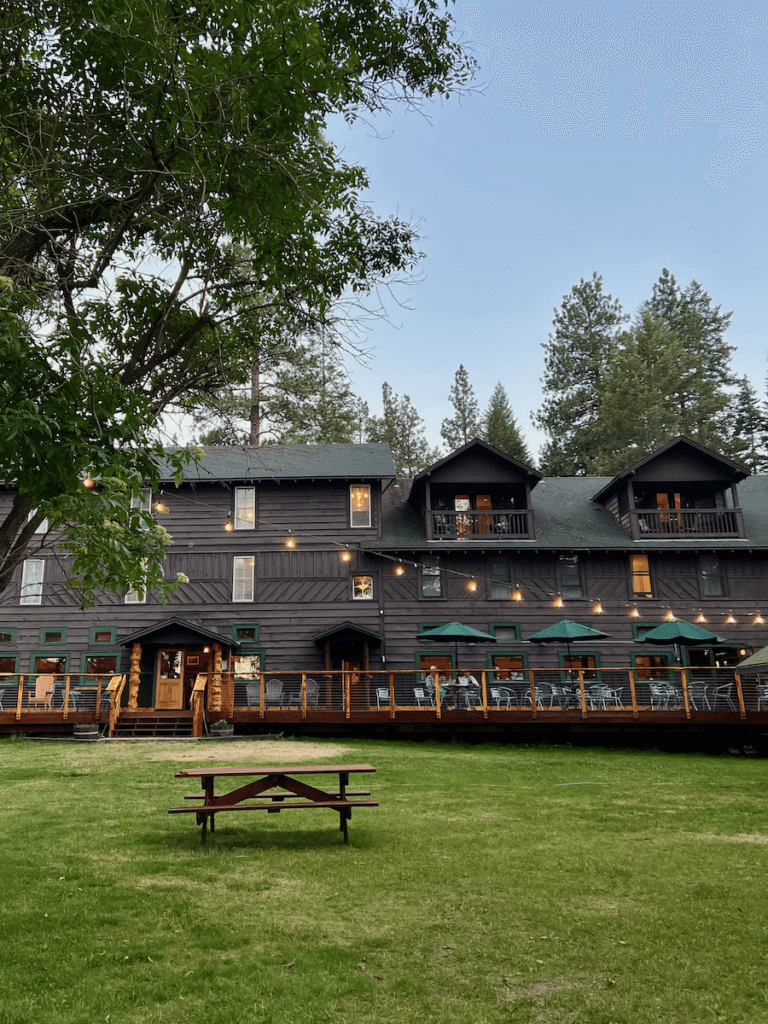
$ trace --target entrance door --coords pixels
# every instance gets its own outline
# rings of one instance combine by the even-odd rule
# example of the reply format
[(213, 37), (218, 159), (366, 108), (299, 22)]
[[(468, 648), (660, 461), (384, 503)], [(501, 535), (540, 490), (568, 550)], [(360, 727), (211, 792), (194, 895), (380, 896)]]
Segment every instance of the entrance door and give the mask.
[(156, 709), (181, 710), (184, 705), (184, 649), (167, 649), (158, 651), (155, 705)]
[[(198, 674), (211, 672), (212, 653), (197, 649), (185, 649), (184, 654), (183, 685), (183, 706), (188, 708), (192, 690), (196, 681)], [(210, 674), (207, 681), (210, 688)]]

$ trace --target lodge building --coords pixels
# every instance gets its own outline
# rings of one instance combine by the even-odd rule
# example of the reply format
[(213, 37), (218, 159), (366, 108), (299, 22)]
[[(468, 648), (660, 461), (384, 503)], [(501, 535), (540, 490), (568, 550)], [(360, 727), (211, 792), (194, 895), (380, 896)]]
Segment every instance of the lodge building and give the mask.
[[(0, 608), (0, 730), (64, 729), (79, 721), (99, 720), (114, 733), (172, 722), (175, 729), (199, 731), (217, 717), (247, 726), (317, 720), (452, 720), (482, 712), (484, 721), (540, 722), (554, 715), (630, 721), (649, 714), (672, 723), (717, 716), (749, 722), (768, 720), (768, 704), (758, 680), (738, 678), (738, 662), (768, 641), (768, 478), (761, 476), (681, 436), (612, 478), (549, 478), (477, 438), (409, 480), (397, 479), (387, 444), (352, 444), (248, 448), (208, 447), (177, 486), (170, 477), (144, 499), (174, 539), (166, 561), (168, 579), (189, 578), (166, 606), (148, 592), (102, 593), (95, 608), (82, 612), (67, 585), (67, 563), (55, 553), (34, 555), (20, 566)], [(718, 638), (710, 645), (676, 649), (640, 643), (646, 631), (672, 617), (705, 624)], [(461, 707), (424, 689), (432, 665), (449, 680), (465, 665), (478, 682), (477, 701)], [(567, 617), (608, 634), (596, 643), (534, 645), (529, 635)], [(495, 642), (473, 646), (427, 643), (420, 634), (455, 620), (495, 637)], [(677, 686), (678, 700), (654, 701), (653, 684)], [(590, 691), (609, 683), (615, 698), (596, 701)], [(561, 700), (564, 684), (574, 686), (574, 702)], [(0, 490), (0, 515), (13, 496)], [(39, 678), (54, 679), (47, 692), (38, 687)]]

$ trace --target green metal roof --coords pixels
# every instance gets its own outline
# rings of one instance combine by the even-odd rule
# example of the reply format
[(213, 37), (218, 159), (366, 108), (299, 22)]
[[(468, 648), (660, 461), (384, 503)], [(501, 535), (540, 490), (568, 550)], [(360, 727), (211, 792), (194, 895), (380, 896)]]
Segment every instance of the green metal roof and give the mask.
[[(224, 480), (231, 481), (295, 479), (359, 479), (394, 478), (395, 471), (389, 446), (384, 443), (340, 444), (265, 446), (201, 446), (202, 456), (186, 468), (184, 480), (199, 482)], [(164, 479), (170, 479), (170, 471), (164, 466)]]

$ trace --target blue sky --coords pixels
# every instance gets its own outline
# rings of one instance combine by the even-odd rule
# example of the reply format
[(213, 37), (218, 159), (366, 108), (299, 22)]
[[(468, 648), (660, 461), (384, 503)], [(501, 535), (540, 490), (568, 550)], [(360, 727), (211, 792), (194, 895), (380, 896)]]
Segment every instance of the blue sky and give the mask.
[(349, 363), (355, 390), (379, 413), (382, 381), (410, 397), (425, 420), (429, 439), (437, 445), (441, 420), (450, 413), (448, 394), (457, 367), (463, 362), (482, 407), (498, 380), (504, 383), (519, 422), (535, 451), (543, 439), (529, 421), (540, 402), (543, 350), (556, 308), (573, 284), (597, 271), (627, 312), (634, 313), (666, 266), (683, 285), (695, 277), (723, 309), (735, 312), (727, 340), (736, 348), (733, 365), (765, 396), (768, 253), (768, 169), (766, 115), (768, 95), (768, 0), (756, 6), (695, 4), (561, 4), (518, 6), (492, 2), (455, 7), (456, 27), (481, 63), (476, 94), (426, 106), (421, 113), (398, 110), (370, 125), (333, 123), (329, 133), (349, 161), (365, 165), (372, 185), (366, 198), (380, 215), (394, 213), (421, 223), (422, 281), (394, 293), (410, 310), (383, 296), (392, 324), (374, 323), (367, 334), (374, 351), (368, 369)]

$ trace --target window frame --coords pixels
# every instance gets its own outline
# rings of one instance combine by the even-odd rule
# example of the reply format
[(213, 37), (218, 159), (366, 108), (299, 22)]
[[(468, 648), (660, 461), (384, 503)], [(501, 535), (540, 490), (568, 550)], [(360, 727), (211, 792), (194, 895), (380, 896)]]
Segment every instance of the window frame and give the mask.
[[(429, 601), (436, 601), (445, 600), (442, 571), (441, 566), (435, 566), (421, 565), (419, 572), (419, 599)], [(440, 593), (429, 595), (424, 593), (424, 578), (425, 570), (429, 570), (427, 578), (433, 579), (437, 579), (439, 583)]]
[[(372, 488), (370, 484), (364, 484), (356, 483), (349, 485), (349, 524), (351, 529), (369, 529), (373, 527)], [(368, 495), (368, 506), (367, 511), (368, 519), (368, 523), (354, 523), (355, 512), (359, 514), (361, 510), (354, 507), (353, 492), (354, 488), (363, 488), (367, 489)]]
[[(121, 665), (122, 651), (118, 650), (88, 650), (81, 652), (80, 665), (81, 674), (87, 675), (87, 659), (90, 657), (116, 657), (116, 666), (113, 672), (109, 673), (99, 673), (100, 675), (115, 674), (119, 673)], [(84, 686), (96, 686), (96, 683), (89, 683), (81, 681), (79, 685)]]
[[(724, 563), (717, 552), (707, 553), (700, 552), (697, 557), (697, 574), (700, 594), (702, 599), (719, 599), (728, 596), (727, 576), (724, 570)], [(706, 584), (708, 580), (716, 577), (720, 585), (720, 592), (717, 594), (706, 593)], [(705, 559), (712, 559), (717, 563), (718, 571), (716, 574), (706, 573), (703, 567), (703, 563)]]
[[(47, 626), (40, 627), (38, 643), (42, 646), (51, 647), (60, 646), (66, 644), (67, 640), (67, 627)], [(53, 641), (46, 640), (45, 634), (50, 632), (53, 633), (57, 632), (61, 634), (61, 639)]]
[(242, 676), (237, 676), (234, 663), (236, 658), (241, 657), (258, 657), (259, 661), (259, 673), (266, 671), (266, 649), (261, 647), (253, 647), (238, 651), (233, 651), (230, 656), (232, 661), (232, 673), (234, 682), (238, 682), (238, 678), (243, 682), (254, 681)]
[[(650, 554), (643, 552), (630, 552), (629, 557), (629, 585), (630, 595), (633, 599), (637, 598), (644, 599), (654, 599), (654, 577), (652, 572)], [(640, 591), (635, 589), (635, 581), (636, 577), (642, 577), (647, 576), (649, 591)], [(647, 573), (642, 573), (636, 572), (633, 565), (633, 560), (637, 558), (644, 558), (647, 566)]]
[[(523, 670), (527, 671), (529, 667), (528, 652), (517, 650), (494, 649), (486, 651), (486, 663), (487, 667), (486, 671), (490, 674), (494, 674), (498, 671), (503, 671), (494, 666), (493, 661), (493, 657), (520, 657), (523, 661)], [(506, 680), (488, 679), (488, 683), (498, 684), (502, 685), (506, 682), (516, 681), (520, 680)], [(530, 681), (530, 675), (524, 675), (524, 682)]]
[[(450, 659), (452, 674), (457, 671), (457, 661), (455, 649), (448, 649), (436, 648), (429, 654), (438, 657), (445, 657)], [(414, 656), (414, 666), (418, 673), (427, 672), (420, 664), (420, 660), (425, 654), (425, 650), (417, 650)]]
[(441, 621), (417, 622), (417, 639), (420, 642), (435, 643), (429, 640), (425, 641), (421, 640), (420, 634), (431, 629), (436, 628), (440, 626), (449, 624), (450, 620), (439, 620)]
[[(256, 488), (252, 485), (243, 485), (234, 487), (233, 520), (233, 526), (235, 531), (242, 530), (255, 530), (256, 526)], [(238, 500), (242, 492), (250, 492), (252, 499), (251, 504), (253, 515), (252, 520), (244, 519), (239, 516), (238, 505)]]
[(37, 675), (46, 673), (39, 673), (36, 664), (37, 659), (40, 658), (51, 660), (51, 656), (64, 659), (65, 665), (63, 672), (52, 673), (58, 675), (66, 675), (70, 674), (70, 665), (71, 651), (32, 650), (29, 656), (30, 673)]
[[(117, 627), (95, 626), (89, 628), (89, 646), (94, 646), (107, 643), (114, 644), (116, 641), (117, 631)], [(100, 641), (96, 640), (96, 633), (100, 632), (110, 632), (110, 639), (107, 641)]]
[(572, 684), (574, 680), (571, 674), (579, 669), (567, 668), (564, 663), (566, 657), (594, 657), (595, 663), (593, 668), (582, 669), (585, 672), (595, 672), (595, 679), (584, 680), (585, 685), (597, 685), (602, 683), (602, 671), (601, 656), (599, 651), (587, 649), (583, 650), (579, 649), (575, 652), (572, 648), (569, 655), (568, 650), (558, 650), (558, 663), (560, 670), (561, 683), (564, 685)]
[[(559, 554), (557, 565), (557, 576), (559, 584), (559, 592), (563, 600), (583, 600), (585, 591), (584, 581), (585, 577), (583, 559), (578, 553), (572, 553), (570, 554)], [(576, 566), (578, 570), (579, 580), (579, 594), (577, 595), (566, 593), (567, 586), (563, 572), (563, 565), (566, 560), (575, 560)]]
[(512, 627), (515, 632), (515, 638), (510, 638), (506, 637), (502, 638), (502, 642), (507, 643), (507, 642), (516, 643), (521, 642), (521, 627), (519, 621), (495, 621), (489, 622), (488, 632), (495, 637), (497, 627), (508, 628)]
[[(672, 654), (668, 652), (632, 651), (630, 653), (632, 671), (634, 672), (634, 679), (635, 685), (645, 685), (649, 682), (660, 680), (667, 682), (673, 682), (674, 678), (674, 674), (670, 670), (674, 667)], [(666, 659), (666, 669), (662, 675), (655, 676), (651, 679), (640, 679), (638, 676), (638, 671), (645, 671), (645, 669), (638, 669), (636, 661), (638, 657), (657, 657)]]
[[(489, 581), (487, 589), (487, 599), (497, 601), (501, 600), (508, 601), (511, 599), (514, 589), (511, 583), (512, 574), (509, 559), (490, 561), (489, 574)], [(494, 569), (501, 568), (505, 570), (506, 580), (498, 580), (494, 578)], [(502, 594), (494, 593), (495, 588), (502, 589), (506, 592)]]
[(641, 640), (646, 634), (664, 623), (663, 621), (647, 621), (633, 622), (632, 625), (633, 639), (637, 640)]
[[(260, 623), (234, 623), (231, 628), (231, 632), (232, 640), (238, 643), (251, 643), (258, 644), (260, 641)], [(248, 638), (244, 640), (240, 640), (237, 635), (237, 629), (252, 629), (256, 632), (253, 638)]]
[[(356, 601), (373, 601), (375, 597), (376, 584), (374, 575), (366, 573), (357, 573), (350, 576), (351, 594), (351, 600)], [(370, 594), (365, 595), (355, 596), (355, 579), (370, 579)]]
[(12, 627), (0, 626), (0, 632), (9, 634), (11, 638), (7, 644), (0, 641), (0, 654), (4, 648), (11, 648), (16, 646), (17, 627)]
[[(23, 560), (22, 572), (22, 576), (19, 593), (21, 606), (29, 607), (40, 606), (43, 602), (43, 593), (45, 578), (45, 567), (46, 559), (40, 558), (31, 558)], [(27, 575), (27, 566), (32, 563), (38, 563), (42, 566), (39, 580), (32, 581), (32, 583), (25, 583), (25, 579)], [(36, 587), (39, 586), (39, 593), (35, 592), (24, 595), (24, 589), (32, 586)]]
[[(256, 560), (255, 555), (234, 555), (232, 563), (232, 603), (253, 603), (255, 599), (255, 574)], [(236, 596), (236, 565), (239, 561), (244, 563), (249, 558), (251, 562), (250, 569), (250, 597), (245, 598)]]
[(11, 672), (7, 673), (0, 673), (0, 689), (2, 689), (2, 680), (4, 675), (8, 675), (19, 676), (19, 671), (20, 653), (15, 650), (8, 650), (4, 648), (0, 650), (0, 658), (6, 658), (13, 659), (15, 668)]
[(152, 507), (153, 489), (150, 487), (143, 487), (141, 497), (131, 497), (129, 505), (130, 509), (139, 509), (151, 513)]

